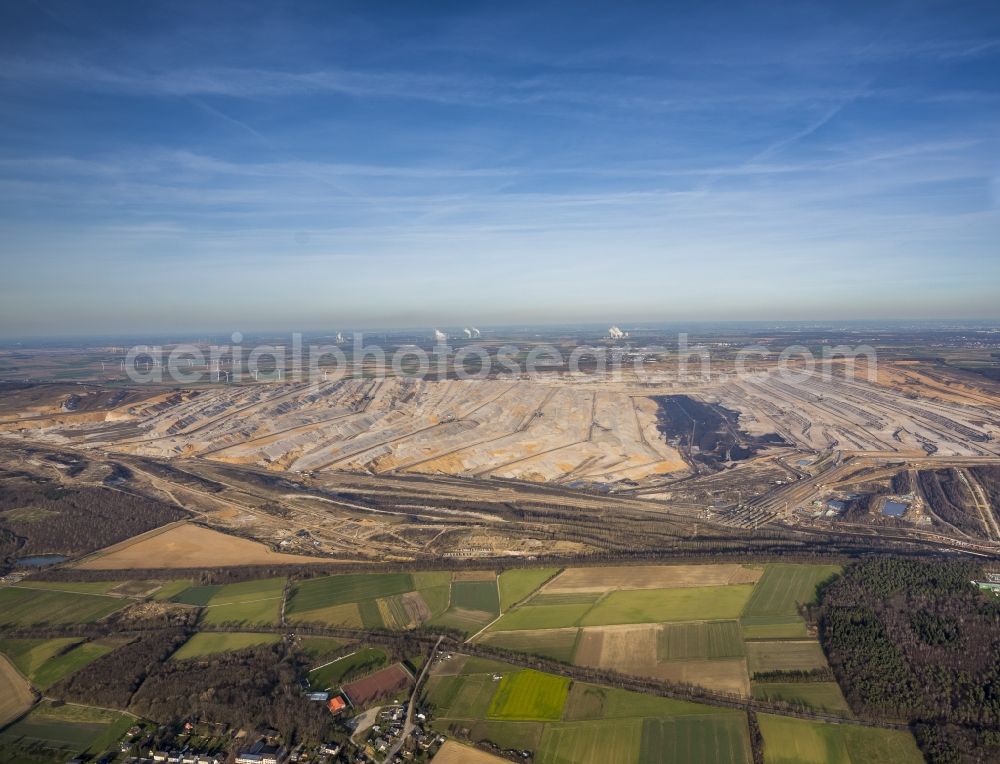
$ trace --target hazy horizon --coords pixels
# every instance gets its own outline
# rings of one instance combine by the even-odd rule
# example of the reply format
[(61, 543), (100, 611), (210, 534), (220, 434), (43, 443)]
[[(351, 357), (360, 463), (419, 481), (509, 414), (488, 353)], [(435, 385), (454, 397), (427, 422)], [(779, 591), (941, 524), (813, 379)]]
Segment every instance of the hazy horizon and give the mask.
[(993, 3), (779, 4), (721, 12), (713, 6), (558, 4), (421, 6), (326, 3), (283, 5), (40, 2), (3, 6), (0, 88), (6, 107), (0, 126), (0, 336), (6, 338), (229, 331), (549, 324), (702, 321), (995, 320), (1000, 277), (1000, 13)]

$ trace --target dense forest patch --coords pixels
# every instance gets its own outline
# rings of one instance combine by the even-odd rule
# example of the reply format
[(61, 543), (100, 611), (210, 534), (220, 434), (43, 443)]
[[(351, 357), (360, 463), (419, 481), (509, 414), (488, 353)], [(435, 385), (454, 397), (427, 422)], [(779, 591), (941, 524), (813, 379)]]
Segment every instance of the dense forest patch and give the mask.
[(73, 555), (96, 550), (185, 517), (186, 513), (178, 508), (153, 499), (108, 488), (92, 487), (66, 488), (50, 481), (11, 480), (0, 484), (0, 570), (15, 557), (51, 553)]
[(983, 574), (978, 565), (961, 562), (927, 562), (878, 557), (847, 568), (843, 575), (822, 589), (818, 608), (821, 636), (831, 666), (853, 710), (860, 715), (909, 721), (930, 764), (1000, 761), (1000, 600), (969, 583)]

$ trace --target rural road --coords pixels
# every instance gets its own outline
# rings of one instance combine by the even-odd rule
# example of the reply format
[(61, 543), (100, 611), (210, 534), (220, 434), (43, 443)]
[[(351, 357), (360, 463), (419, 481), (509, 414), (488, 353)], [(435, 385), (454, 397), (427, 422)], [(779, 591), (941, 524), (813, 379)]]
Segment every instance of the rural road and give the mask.
[(416, 680), (407, 707), (407, 713), (402, 734), (388, 751), (384, 760), (391, 761), (395, 756), (405, 741), (411, 734), (415, 726), (413, 720), (415, 703), (422, 683), (429, 669), (433, 663), (436, 653), (444, 638), (442, 634), (437, 640), (430, 652), (419, 675)]

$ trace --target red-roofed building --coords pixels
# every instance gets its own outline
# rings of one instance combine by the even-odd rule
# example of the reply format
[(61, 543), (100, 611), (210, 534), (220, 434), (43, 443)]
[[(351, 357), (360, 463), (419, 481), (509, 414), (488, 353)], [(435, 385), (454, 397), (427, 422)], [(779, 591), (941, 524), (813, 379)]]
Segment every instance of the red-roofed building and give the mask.
[(346, 707), (346, 701), (340, 696), (338, 695), (331, 698), (328, 702), (328, 708), (332, 714), (337, 714)]

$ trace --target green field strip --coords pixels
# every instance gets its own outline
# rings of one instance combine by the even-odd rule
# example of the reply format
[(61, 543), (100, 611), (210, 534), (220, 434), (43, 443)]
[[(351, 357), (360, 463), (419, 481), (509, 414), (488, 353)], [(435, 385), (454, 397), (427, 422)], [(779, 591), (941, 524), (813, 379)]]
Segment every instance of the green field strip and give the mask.
[(377, 598), (401, 594), (414, 590), (414, 582), (411, 574), (401, 573), (390, 574), (366, 574), (340, 575), (301, 581), (294, 586), (286, 608), (287, 612), (293, 614), (354, 602), (371, 601)]
[(510, 719), (543, 721), (561, 719), (570, 685), (570, 679), (527, 669), (504, 674), (489, 706), (488, 717), (492, 719)]

